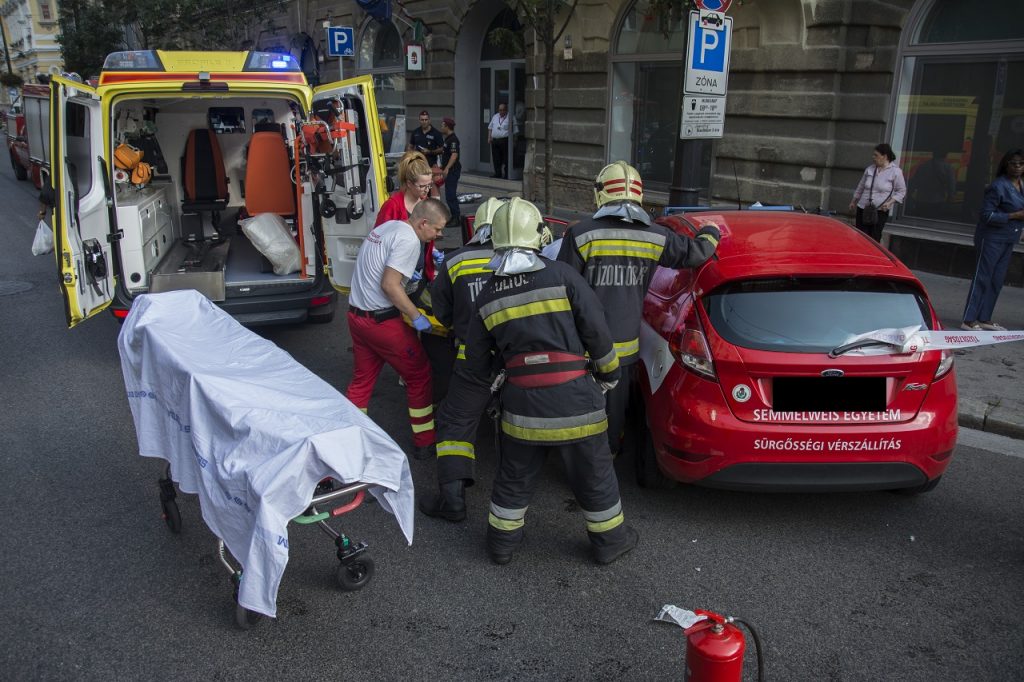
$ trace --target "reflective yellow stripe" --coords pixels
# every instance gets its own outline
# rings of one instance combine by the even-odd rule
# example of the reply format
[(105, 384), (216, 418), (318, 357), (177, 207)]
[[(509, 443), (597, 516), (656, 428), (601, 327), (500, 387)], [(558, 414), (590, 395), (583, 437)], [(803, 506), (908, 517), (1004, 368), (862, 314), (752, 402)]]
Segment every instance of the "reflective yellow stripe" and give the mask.
[(604, 373), (610, 373), (619, 367), (619, 361), (617, 351), (614, 349), (606, 355), (596, 361), (595, 363), (599, 372)]
[(639, 338), (624, 342), (614, 343), (615, 350), (618, 357), (626, 357), (635, 354), (639, 352)]
[(557, 428), (539, 428), (520, 426), (503, 421), (501, 425), (503, 431), (510, 436), (527, 441), (548, 442), (565, 441), (579, 439), (603, 433), (607, 430), (607, 418), (598, 422), (571, 427)]
[(493, 272), (490, 268), (484, 267), (479, 267), (477, 268), (470, 268), (462, 269), (456, 274), (452, 276), (452, 282), (455, 282), (459, 277), (484, 273), (489, 274)]
[(453, 283), (458, 277), (471, 274), (477, 274), (485, 272), (493, 272), (485, 266), (490, 262), (489, 258), (477, 258), (465, 259), (453, 265), (449, 268), (449, 277)]
[(435, 426), (433, 420), (429, 420), (431, 421), (421, 424), (411, 424), (411, 426), (413, 433), (421, 433), (427, 431), (433, 430)]
[(456, 359), (459, 360), (465, 360), (466, 358), (465, 352), (466, 348), (465, 344), (459, 344)]
[(433, 415), (433, 408), (432, 404), (422, 408), (415, 408), (409, 407), (409, 413), (410, 417), (417, 418), (425, 417)]
[(364, 407), (362, 408), (358, 408), (362, 413), (367, 414), (368, 414), (368, 408)]
[(472, 443), (459, 441), (442, 441), (436, 444), (437, 457), (448, 456), (460, 456), (475, 460), (475, 448)]
[(622, 524), (624, 521), (624, 515), (620, 513), (610, 519), (605, 521), (597, 522), (587, 521), (587, 530), (590, 532), (597, 533), (606, 532), (615, 528)]
[(488, 520), (489, 525), (499, 530), (506, 531), (514, 531), (522, 528), (525, 524), (524, 519), (513, 520), (503, 519), (496, 516), (492, 513), (489, 513)]
[(719, 241), (709, 234), (705, 233), (697, 236), (699, 238), (705, 239), (713, 244), (717, 248)]
[(564, 298), (540, 301), (502, 309), (484, 318), (485, 327), (490, 331), (497, 325), (516, 319), (537, 315), (560, 312), (571, 311), (571, 306), (569, 300)]
[(663, 247), (657, 245), (630, 240), (618, 239), (602, 239), (591, 241), (579, 247), (580, 254), (586, 259), (596, 256), (612, 256), (635, 257), (651, 259), (656, 261), (660, 259)]

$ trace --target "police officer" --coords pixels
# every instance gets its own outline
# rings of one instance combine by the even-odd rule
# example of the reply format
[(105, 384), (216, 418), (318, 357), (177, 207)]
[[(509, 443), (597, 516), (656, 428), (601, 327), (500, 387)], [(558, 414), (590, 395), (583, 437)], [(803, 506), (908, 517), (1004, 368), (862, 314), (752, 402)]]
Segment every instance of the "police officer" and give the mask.
[(619, 375), (619, 363), (599, 300), (581, 276), (565, 264), (539, 257), (545, 226), (537, 207), (516, 197), (497, 210), (492, 229), (495, 271), (477, 297), (477, 313), (471, 321), (466, 348), (466, 370), (482, 382), (491, 372), (492, 352), (503, 361), (505, 382), (501, 390), (500, 462), (493, 487), (488, 522), (487, 549), (493, 562), (505, 565), (523, 539), (526, 511), (548, 452), (561, 455), (571, 487), (583, 513), (596, 562), (606, 565), (635, 547), (639, 535), (625, 522), (606, 434), (607, 425), (602, 389), (612, 388)]
[(563, 239), (558, 258), (582, 273), (602, 303), (623, 373), (617, 387), (606, 394), (609, 442), (613, 455), (619, 452), (625, 425), (625, 417), (633, 376), (632, 367), (639, 359), (639, 335), (643, 301), (656, 265), (671, 268), (697, 267), (712, 256), (720, 239), (719, 230), (713, 224), (701, 228), (693, 239), (651, 222), (650, 215), (642, 208), (643, 184), (639, 173), (625, 161), (617, 161), (602, 168), (595, 181), (596, 214), (572, 226)]
[(466, 372), (464, 367), (466, 340), (471, 320), (476, 311), (475, 300), (484, 283), (493, 274), (489, 264), (494, 255), (491, 243), (492, 218), (504, 201), (491, 197), (481, 204), (476, 213), (474, 221), (475, 232), (467, 245), (449, 254), (430, 289), (435, 318), (453, 332), (457, 345), (455, 367), (446, 398), (437, 413), (437, 475), (440, 494), (422, 498), (419, 506), (422, 513), (455, 522), (463, 521), (466, 516), (464, 488), (473, 485), (475, 478), (475, 442), (478, 423), (490, 399), (492, 376), (481, 381)]

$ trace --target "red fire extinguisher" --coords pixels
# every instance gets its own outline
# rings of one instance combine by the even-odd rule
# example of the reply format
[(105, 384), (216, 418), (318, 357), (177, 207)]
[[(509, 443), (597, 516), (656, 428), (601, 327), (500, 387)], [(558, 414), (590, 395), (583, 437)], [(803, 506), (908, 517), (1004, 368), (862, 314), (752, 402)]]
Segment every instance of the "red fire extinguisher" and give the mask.
[(758, 676), (759, 682), (763, 682), (763, 664), (760, 640), (756, 631), (749, 623), (705, 610), (695, 609), (694, 612), (707, 618), (684, 630), (687, 640), (685, 681), (690, 682), (739, 682), (742, 676), (743, 658), (746, 644), (743, 633), (734, 623), (740, 623), (746, 626), (753, 637), (757, 656)]

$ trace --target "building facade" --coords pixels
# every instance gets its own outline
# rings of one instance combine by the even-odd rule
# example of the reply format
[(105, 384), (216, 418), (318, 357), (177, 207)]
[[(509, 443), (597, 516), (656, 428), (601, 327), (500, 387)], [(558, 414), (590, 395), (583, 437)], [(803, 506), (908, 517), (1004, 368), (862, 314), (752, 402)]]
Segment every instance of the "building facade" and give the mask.
[[(3, 22), (7, 45), (2, 46), (9, 57), (13, 73), (21, 76), (25, 82), (35, 82), (36, 74), (49, 74), (51, 67), (61, 68), (62, 62), (60, 47), (56, 39), (59, 32), (57, 0), (4, 0), (0, 6), (0, 18)], [(0, 71), (7, 72), (6, 56), (0, 63)], [(9, 93), (4, 92), (4, 97), (9, 97)]]

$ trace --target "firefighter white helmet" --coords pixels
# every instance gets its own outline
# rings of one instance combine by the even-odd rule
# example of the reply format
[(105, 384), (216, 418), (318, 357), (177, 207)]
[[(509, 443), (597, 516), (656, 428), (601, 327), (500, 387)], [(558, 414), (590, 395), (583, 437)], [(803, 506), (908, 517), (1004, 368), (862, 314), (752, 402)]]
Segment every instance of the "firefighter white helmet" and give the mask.
[(596, 206), (600, 208), (609, 203), (619, 201), (630, 201), (642, 205), (643, 195), (643, 184), (641, 176), (636, 169), (624, 161), (620, 160), (607, 165), (601, 170), (596, 179), (594, 187)]
[(485, 244), (491, 240), (492, 225), (495, 213), (506, 201), (495, 197), (491, 197), (479, 205), (474, 218), (474, 234), (468, 243), (479, 244)]
[(539, 251), (542, 245), (542, 238), (546, 226), (539, 210), (529, 201), (516, 197), (503, 204), (495, 213), (492, 224), (492, 240), (495, 249), (516, 248), (525, 248)]

